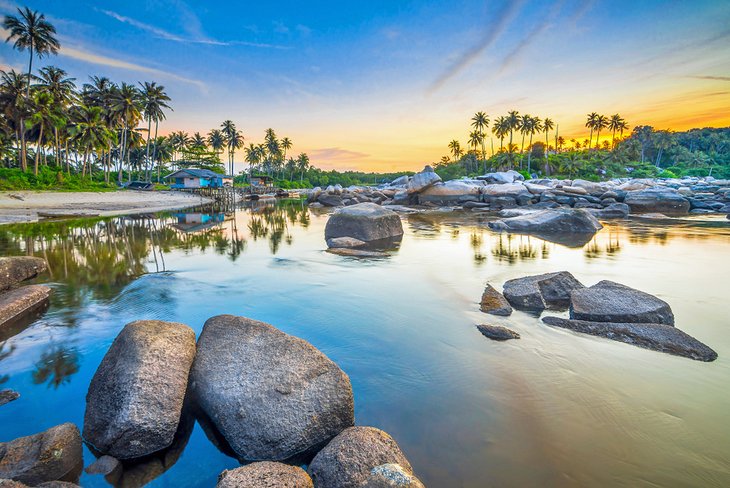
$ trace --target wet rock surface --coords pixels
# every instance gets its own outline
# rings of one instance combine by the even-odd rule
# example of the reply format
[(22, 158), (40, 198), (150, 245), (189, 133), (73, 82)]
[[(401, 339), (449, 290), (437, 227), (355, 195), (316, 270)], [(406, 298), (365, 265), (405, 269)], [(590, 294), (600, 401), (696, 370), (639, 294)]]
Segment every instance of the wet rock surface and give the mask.
[(568, 308), (572, 292), (585, 287), (572, 274), (566, 271), (557, 272), (514, 279), (505, 282), (503, 293), (508, 302), (516, 309), (528, 311), (539, 312), (547, 308), (558, 309)]
[(551, 326), (564, 328), (583, 333), (606, 338), (644, 348), (705, 362), (714, 361), (717, 357), (717, 353), (709, 347), (696, 339), (671, 325), (654, 323), (634, 323), (600, 322), (566, 319), (555, 317), (543, 317), (543, 322)]
[(341, 209), (332, 214), (328, 220), (325, 229), (325, 237), (330, 247), (339, 247), (336, 245), (332, 246), (333, 239), (349, 238), (354, 239), (373, 245), (382, 242), (400, 240), (403, 234), (403, 227), (399, 216), (394, 212), (373, 203), (362, 203)]
[(487, 284), (481, 298), (480, 309), (482, 312), (500, 316), (509, 316), (512, 312), (512, 308), (509, 303), (502, 294), (495, 289), (492, 285)]
[(552, 234), (587, 234), (591, 236), (603, 227), (589, 211), (582, 209), (571, 209), (559, 208), (557, 209), (548, 209), (492, 222), (488, 224), (491, 229), (499, 231), (506, 231), (519, 233)]
[(95, 373), (88, 390), (83, 432), (85, 440), (99, 452), (121, 459), (136, 458), (150, 454), (170, 446), (177, 431), (186, 391), (189, 371), (195, 355), (195, 334), (192, 329), (183, 324), (150, 320), (133, 322), (125, 326), (112, 344)]
[(476, 326), (481, 334), (490, 339), (498, 341), (503, 341), (513, 339), (520, 339), (520, 334), (508, 328), (501, 326), (489, 325), (485, 324), (481, 324)]
[(215, 488), (312, 488), (313, 484), (311, 479), (305, 471), (298, 467), (276, 462), (257, 462), (236, 469), (223, 471)]
[(396, 442), (391, 436), (381, 430), (371, 427), (352, 427), (345, 430), (335, 438), (317, 454), (310, 464), (308, 471), (314, 483), (317, 488), (338, 488), (363, 486), (368, 480), (373, 469), (384, 464), (398, 464), (408, 476), (413, 474), (412, 467)]
[(657, 212), (667, 215), (686, 215), (690, 209), (690, 202), (676, 190), (669, 188), (650, 188), (642, 190), (634, 191), (629, 191), (623, 201), (631, 208), (632, 213), (653, 213)]
[(51, 288), (43, 285), (27, 285), (0, 293), (0, 330), (5, 324), (10, 324), (26, 315), (44, 307), (47, 303), (51, 293)]
[(673, 325), (675, 319), (669, 304), (654, 296), (618, 283), (605, 280), (590, 287), (576, 290), (570, 295), (570, 318), (589, 321), (604, 322), (659, 323)]
[(368, 478), (364, 485), (364, 488), (424, 488), (423, 483), (416, 477), (408, 473), (401, 465), (389, 463), (378, 466), (372, 469)]
[(51, 428), (43, 432), (13, 440), (8, 442), (0, 443), (0, 479), (10, 479), (34, 486), (44, 482), (60, 480), (69, 481), (77, 481), (82, 465), (82, 450), (81, 437), (78, 429), (74, 424), (66, 423)]
[(352, 388), (348, 377), (337, 365), (306, 341), (289, 335), (268, 324), (242, 317), (221, 314), (206, 321), (198, 342), (198, 351), (191, 373), (191, 387), (198, 405), (240, 459), (250, 461), (266, 460), (283, 461), (312, 455), (339, 433), (354, 424), (354, 406)]
[(33, 278), (47, 270), (47, 264), (45, 260), (40, 258), (27, 256), (18, 256), (16, 257), (0, 257), (0, 290), (3, 290), (23, 281)]

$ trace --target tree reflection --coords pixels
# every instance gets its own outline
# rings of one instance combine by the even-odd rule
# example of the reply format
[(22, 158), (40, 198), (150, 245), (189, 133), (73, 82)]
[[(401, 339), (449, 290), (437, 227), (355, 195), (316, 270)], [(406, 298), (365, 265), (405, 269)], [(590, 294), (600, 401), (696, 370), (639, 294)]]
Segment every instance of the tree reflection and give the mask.
[(74, 349), (66, 349), (62, 347), (55, 347), (49, 351), (44, 352), (39, 360), (36, 364), (32, 376), (34, 384), (42, 384), (47, 382), (49, 387), (57, 388), (63, 384), (70, 382), (70, 377), (79, 371), (79, 363), (78, 352)]
[[(17, 347), (12, 344), (8, 350), (6, 350), (7, 341), (0, 342), (0, 362), (1, 362), (12, 354)], [(4, 384), (10, 379), (9, 375), (5, 374), (6, 375), (0, 375), (0, 385)]]
[[(497, 241), (496, 245), (492, 247), (492, 255), (499, 261), (505, 262), (513, 264), (521, 260), (529, 260), (536, 259), (539, 253), (540, 259), (545, 259), (549, 258), (550, 253), (548, 245), (545, 241), (541, 241), (542, 243), (538, 254), (538, 249), (530, 236), (525, 236), (500, 233), (497, 237)], [(516, 236), (518, 241), (514, 243)]]

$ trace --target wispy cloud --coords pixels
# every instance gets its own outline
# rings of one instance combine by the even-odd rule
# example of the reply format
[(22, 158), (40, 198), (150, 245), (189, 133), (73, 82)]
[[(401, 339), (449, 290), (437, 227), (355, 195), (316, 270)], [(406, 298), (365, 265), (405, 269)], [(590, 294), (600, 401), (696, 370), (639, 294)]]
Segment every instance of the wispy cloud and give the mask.
[(485, 51), (493, 45), (499, 38), (506, 28), (522, 7), (524, 0), (508, 1), (500, 12), (495, 17), (491, 24), (484, 26), (485, 35), (480, 39), (478, 43), (465, 51), (434, 81), (429, 90), (429, 94), (438, 91), (448, 81), (461, 72), (472, 63)]
[(329, 161), (342, 162), (361, 160), (370, 157), (370, 154), (339, 148), (341, 147), (333, 147), (329, 148), (321, 148), (310, 151), (310, 154), (313, 159)]
[(236, 40), (232, 41), (223, 41), (212, 39), (202, 35), (194, 37), (184, 37), (134, 19), (109, 10), (98, 9), (96, 10), (120, 22), (125, 23), (139, 29), (150, 33), (162, 39), (176, 42), (220, 46), (232, 46), (236, 45), (262, 48), (281, 49), (288, 49), (290, 47), (279, 45)]
[(202, 81), (184, 77), (176, 74), (159, 69), (150, 67), (92, 52), (80, 47), (71, 47), (63, 44), (58, 54), (75, 59), (94, 64), (106, 66), (114, 68), (151, 74), (193, 85), (197, 87), (204, 93), (208, 93), (208, 86)]
[(703, 75), (698, 75), (696, 76), (690, 76), (690, 78), (706, 80), (723, 81), (730, 82), (730, 76), (725, 76)]

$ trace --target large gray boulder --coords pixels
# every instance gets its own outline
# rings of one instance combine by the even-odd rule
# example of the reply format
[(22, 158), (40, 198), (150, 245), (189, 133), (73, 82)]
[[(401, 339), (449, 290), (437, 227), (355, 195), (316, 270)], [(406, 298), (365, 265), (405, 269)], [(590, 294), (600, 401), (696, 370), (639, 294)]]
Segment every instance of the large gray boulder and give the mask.
[(189, 371), (195, 356), (195, 332), (185, 324), (149, 320), (128, 323), (118, 335), (107, 352), (93, 377), (87, 394), (83, 433), (85, 440), (99, 452), (121, 459), (137, 458), (164, 449), (172, 444), (180, 420), (187, 384)]
[(33, 278), (47, 269), (47, 264), (45, 260), (40, 258), (27, 256), (19, 256), (15, 257), (4, 257), (0, 258), (0, 290), (6, 289), (20, 282)]
[(348, 237), (370, 244), (390, 242), (394, 243), (400, 240), (403, 234), (403, 228), (400, 218), (395, 212), (373, 203), (362, 203), (340, 209), (330, 216), (325, 228), (325, 237), (330, 247), (339, 247), (330, 244), (333, 239)]
[(555, 317), (545, 317), (542, 321), (548, 325), (564, 328), (579, 332), (630, 344), (640, 347), (706, 362), (713, 361), (718, 357), (716, 352), (698, 340), (671, 325), (652, 323), (632, 323), (600, 322), (566, 319)]
[(488, 173), (484, 175), (476, 177), (476, 179), (485, 181), (491, 184), (507, 184), (512, 183), (516, 181), (524, 181), (524, 176), (518, 172), (513, 170), (509, 170), (504, 172), (498, 172)]
[(418, 193), (435, 184), (442, 181), (439, 175), (435, 173), (431, 166), (426, 166), (422, 172), (414, 174), (407, 184), (407, 190), (408, 194)]
[(447, 205), (460, 205), (469, 201), (481, 201), (481, 185), (463, 181), (455, 180), (451, 180), (444, 183), (438, 183), (431, 186), (418, 194), (418, 202), (422, 204)]
[(314, 483), (317, 488), (347, 488), (362, 487), (367, 483), (373, 468), (386, 464), (399, 464), (408, 475), (413, 475), (412, 467), (396, 442), (391, 436), (381, 430), (371, 427), (350, 427), (337, 436), (323, 449), (317, 454), (310, 464), (308, 471)]
[(628, 217), (630, 211), (630, 207), (623, 203), (612, 203), (601, 209), (587, 209), (590, 213), (598, 219), (622, 219)]
[(263, 461), (265, 462), (257, 462), (231, 470), (226, 470), (221, 473), (216, 488), (313, 488), (312, 480), (306, 472), (299, 467), (276, 462)]
[(690, 208), (690, 202), (676, 190), (664, 187), (654, 187), (641, 190), (630, 191), (626, 194), (624, 201), (631, 209), (631, 213), (660, 213), (671, 216), (682, 215), (686, 215)]
[(612, 281), (604, 280), (588, 288), (577, 289), (572, 292), (570, 299), (570, 317), (573, 319), (602, 322), (657, 323), (674, 325), (674, 318), (670, 305), (658, 298), (649, 294)]
[(591, 213), (584, 209), (558, 208), (553, 208), (529, 213), (518, 216), (487, 223), (492, 230), (523, 234), (532, 234), (545, 240), (562, 244), (571, 247), (581, 247), (591, 240), (597, 231), (601, 229), (602, 225)]
[(0, 443), (0, 479), (10, 479), (33, 486), (49, 481), (62, 480), (77, 480), (82, 467), (82, 441), (77, 427), (71, 423), (64, 423), (37, 434), (19, 438), (8, 442)]
[(526, 187), (521, 183), (510, 183), (508, 184), (490, 184), (482, 187), (481, 192), (486, 197), (511, 197), (516, 199), (522, 195), (532, 195)]
[(0, 332), (3, 326), (44, 307), (48, 302), (51, 292), (51, 288), (43, 285), (28, 285), (0, 293)]
[(562, 271), (508, 280), (503, 286), (503, 295), (512, 306), (519, 310), (539, 312), (547, 308), (556, 309), (564, 309), (569, 307), (572, 292), (585, 288), (572, 274), (566, 271)]
[(354, 401), (349, 378), (337, 365), (306, 341), (289, 335), (268, 324), (242, 317), (221, 314), (206, 321), (198, 342), (198, 351), (191, 373), (191, 386), (199, 406), (240, 459), (248, 461), (271, 460), (282, 461), (311, 455), (342, 431), (354, 424)]

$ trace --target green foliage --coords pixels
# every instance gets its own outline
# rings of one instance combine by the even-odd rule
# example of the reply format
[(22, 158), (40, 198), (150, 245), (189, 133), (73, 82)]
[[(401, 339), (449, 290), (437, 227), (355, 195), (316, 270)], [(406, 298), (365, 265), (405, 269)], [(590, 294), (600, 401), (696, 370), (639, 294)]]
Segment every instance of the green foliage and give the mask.
[(38, 175), (28, 172), (24, 172), (18, 169), (0, 168), (0, 191), (29, 190), (83, 191), (110, 191), (115, 189), (115, 185), (104, 183), (102, 174), (92, 178), (85, 178), (78, 174), (67, 175), (60, 167), (39, 167)]

